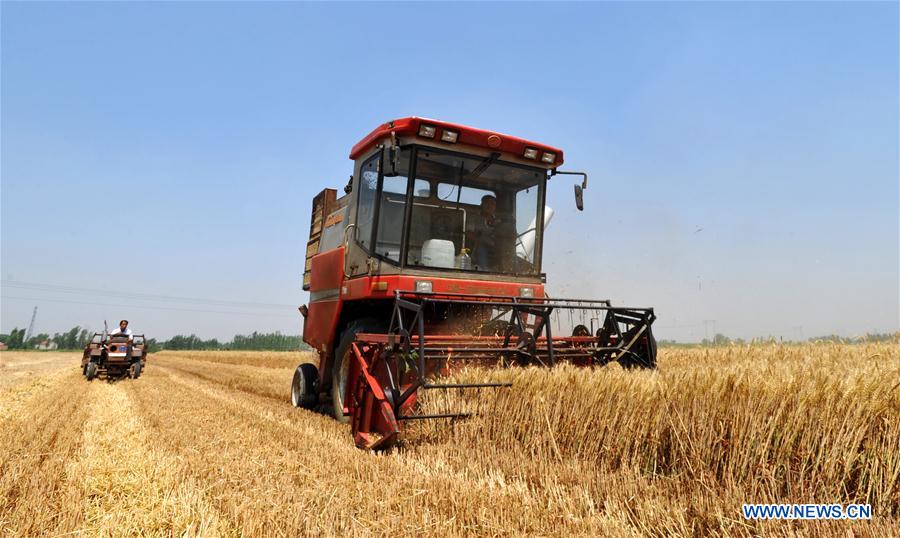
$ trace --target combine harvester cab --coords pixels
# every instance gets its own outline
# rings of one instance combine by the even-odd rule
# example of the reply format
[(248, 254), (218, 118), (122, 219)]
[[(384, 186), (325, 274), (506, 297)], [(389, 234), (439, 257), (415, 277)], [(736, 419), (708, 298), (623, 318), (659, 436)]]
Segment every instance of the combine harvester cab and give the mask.
[(462, 417), (464, 413), (423, 414), (417, 405), (420, 390), (457, 390), (507, 387), (508, 383), (447, 383), (440, 380), (464, 365), (498, 366), (529, 365), (551, 367), (562, 362), (590, 368), (616, 361), (626, 368), (655, 368), (657, 346), (650, 329), (655, 317), (652, 308), (618, 308), (603, 300), (549, 298), (545, 292), (541, 261), (544, 229), (554, 213), (545, 205), (547, 180), (557, 175), (576, 175), (584, 178), (575, 187), (576, 205), (580, 211), (588, 177), (584, 173), (558, 171), (564, 157), (560, 149), (506, 135), (434, 120), (412, 117), (383, 123), (351, 150), (354, 173), (339, 199), (335, 189), (326, 189), (315, 197), (302, 287), (310, 293), (310, 303), (299, 308), (304, 318), (304, 340), (319, 353), (318, 365), (300, 364), (295, 371), (291, 392), (293, 405), (310, 409), (330, 400), (332, 413), (338, 420), (350, 422), (356, 444), (363, 449), (384, 449), (397, 442), (404, 421)]
[(103, 375), (108, 379), (118, 379), (126, 376), (136, 380), (141, 374), (146, 364), (147, 351), (145, 335), (134, 335), (130, 338), (126, 336), (112, 335), (106, 335), (102, 333), (95, 333), (90, 342), (86, 345), (81, 362), (82, 372), (88, 382)]

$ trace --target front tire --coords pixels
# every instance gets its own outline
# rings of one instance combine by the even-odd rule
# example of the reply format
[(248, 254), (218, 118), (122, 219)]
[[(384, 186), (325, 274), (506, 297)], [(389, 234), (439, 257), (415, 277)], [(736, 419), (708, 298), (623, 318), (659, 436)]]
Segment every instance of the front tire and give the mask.
[(136, 379), (140, 377), (142, 370), (142, 366), (140, 362), (137, 362), (132, 365), (131, 370), (131, 377), (132, 379)]
[(314, 365), (307, 363), (298, 365), (295, 371), (292, 382), (291, 396), (292, 404), (296, 407), (310, 409), (316, 406), (318, 402), (318, 392), (319, 388), (318, 371)]
[(633, 353), (624, 355), (617, 360), (623, 368), (628, 370), (637, 369), (655, 369), (657, 364), (657, 342), (651, 331), (648, 329), (646, 337), (636, 345)]
[(97, 363), (93, 362), (89, 362), (86, 367), (85, 376), (88, 381), (92, 381), (97, 375), (97, 371), (98, 367)]
[(340, 423), (349, 423), (349, 417), (344, 416), (344, 396), (347, 388), (350, 364), (354, 359), (352, 353), (352, 344), (355, 340), (358, 333), (379, 333), (384, 331), (381, 323), (371, 318), (365, 318), (349, 324), (342, 333), (340, 341), (335, 354), (332, 369), (332, 379), (331, 390), (334, 418)]

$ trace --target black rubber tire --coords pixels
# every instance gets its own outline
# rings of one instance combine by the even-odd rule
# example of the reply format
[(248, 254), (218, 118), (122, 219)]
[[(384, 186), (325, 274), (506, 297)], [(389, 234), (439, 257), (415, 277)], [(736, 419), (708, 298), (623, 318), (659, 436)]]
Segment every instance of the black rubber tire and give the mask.
[(89, 362), (86, 367), (86, 371), (85, 376), (88, 381), (92, 381), (97, 375), (97, 371), (98, 367), (96, 362)]
[(82, 375), (86, 377), (87, 373), (87, 367), (88, 363), (85, 363), (85, 364), (82, 369)]
[(306, 409), (312, 409), (318, 404), (319, 394), (319, 382), (318, 369), (314, 364), (304, 363), (297, 366), (293, 376), (291, 391), (291, 400), (293, 406)]
[(635, 369), (655, 369), (657, 364), (657, 342), (651, 331), (648, 335), (646, 343), (639, 345), (636, 354), (626, 354), (617, 360), (623, 368), (628, 370)]
[(142, 372), (142, 366), (140, 362), (137, 362), (133, 364), (132, 368), (132, 372), (131, 376), (133, 380), (139, 378)]
[(363, 318), (350, 323), (341, 334), (339, 344), (336, 350), (332, 367), (332, 381), (331, 385), (332, 407), (333, 416), (338, 422), (345, 423), (349, 422), (349, 418), (343, 415), (343, 394), (347, 381), (347, 373), (352, 357), (352, 350), (351, 346), (358, 333), (384, 333), (384, 324), (373, 318)]

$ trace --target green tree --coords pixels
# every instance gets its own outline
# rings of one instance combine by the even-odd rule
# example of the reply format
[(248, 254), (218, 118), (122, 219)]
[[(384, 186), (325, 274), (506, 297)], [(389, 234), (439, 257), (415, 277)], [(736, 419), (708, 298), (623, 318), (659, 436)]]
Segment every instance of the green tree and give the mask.
[(92, 336), (86, 329), (82, 329), (80, 326), (76, 326), (71, 329), (63, 333), (55, 333), (51, 340), (57, 345), (58, 349), (65, 350), (78, 350), (83, 349)]
[(228, 349), (243, 350), (264, 350), (287, 351), (302, 349), (303, 345), (299, 336), (285, 335), (279, 332), (269, 333), (260, 333), (256, 331), (249, 335), (235, 335), (231, 342), (225, 345)]
[(49, 334), (44, 333), (40, 333), (40, 334), (30, 337), (26, 343), (24, 347), (27, 349), (33, 349), (37, 346), (42, 342), (49, 339)]
[(162, 348), (172, 350), (212, 350), (221, 349), (222, 346), (217, 339), (204, 340), (193, 334), (188, 336), (184, 335), (177, 335), (162, 343)]
[(154, 338), (147, 338), (146, 343), (147, 351), (152, 353), (161, 350), (160, 343)]
[(78, 335), (77, 340), (77, 348), (80, 349), (84, 348), (91, 339), (92, 337), (92, 333), (86, 329), (81, 329)]
[(731, 339), (728, 337), (718, 332), (714, 337), (713, 344), (718, 346), (727, 345), (731, 344)]
[(25, 329), (14, 328), (11, 332), (8, 338), (7, 344), (10, 349), (24, 349), (24, 341)]

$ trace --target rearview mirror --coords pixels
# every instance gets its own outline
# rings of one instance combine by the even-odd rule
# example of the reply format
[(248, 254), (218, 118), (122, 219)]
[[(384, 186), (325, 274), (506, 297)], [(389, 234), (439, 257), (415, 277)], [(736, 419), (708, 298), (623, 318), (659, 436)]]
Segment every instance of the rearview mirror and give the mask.
[(583, 192), (587, 187), (587, 174), (583, 172), (567, 171), (561, 171), (554, 169), (549, 173), (551, 177), (559, 174), (562, 175), (571, 175), (582, 176), (583, 179), (580, 185), (576, 184), (575, 187), (575, 192), (576, 206), (579, 211), (583, 211)]

